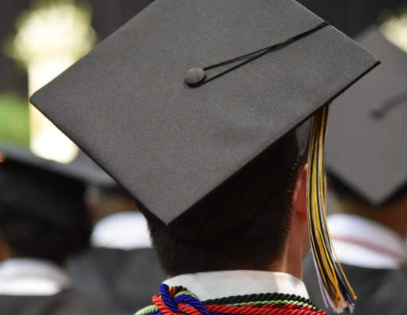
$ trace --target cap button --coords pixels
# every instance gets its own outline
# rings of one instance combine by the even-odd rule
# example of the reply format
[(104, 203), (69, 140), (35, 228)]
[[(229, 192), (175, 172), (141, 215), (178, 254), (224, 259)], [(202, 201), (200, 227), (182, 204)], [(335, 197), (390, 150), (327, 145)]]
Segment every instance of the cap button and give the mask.
[(200, 83), (204, 80), (206, 76), (205, 71), (201, 68), (193, 68), (189, 70), (188, 70), (186, 74), (185, 80), (188, 85), (196, 85)]

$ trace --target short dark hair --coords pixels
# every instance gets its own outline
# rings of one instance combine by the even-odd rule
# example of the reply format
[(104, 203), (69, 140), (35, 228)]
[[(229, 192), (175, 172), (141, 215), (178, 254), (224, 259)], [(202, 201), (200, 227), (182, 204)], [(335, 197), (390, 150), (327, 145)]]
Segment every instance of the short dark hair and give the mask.
[[(371, 205), (367, 199), (365, 198), (354, 189), (353, 189), (337, 176), (331, 172), (328, 171), (327, 177), (328, 179), (330, 190), (338, 197), (343, 200), (357, 204), (366, 207), (371, 207)], [(393, 204), (398, 202), (399, 200), (407, 195), (407, 185), (405, 185), (400, 188), (388, 199), (381, 205), (385, 207)]]
[[(254, 209), (255, 214), (248, 222), (227, 234), (210, 240), (189, 242), (180, 240), (172, 235), (166, 226), (154, 218), (147, 216), (152, 240), (163, 269), (170, 275), (174, 276), (187, 273), (227, 270), (246, 269), (267, 270), (270, 264), (280, 258), (287, 237), (292, 210), (292, 199), (299, 168), (304, 163), (304, 157), (300, 154), (297, 133), (293, 131), (276, 142), (264, 156), (260, 172), (254, 173), (248, 180), (260, 180), (262, 185), (270, 187), (262, 197), (266, 201), (260, 205), (256, 204), (259, 209)], [(209, 229), (215, 229), (220, 227), (215, 222), (229, 216), (243, 215), (233, 209), (222, 209), (222, 214), (214, 217), (212, 211), (184, 216), (178, 224), (187, 226), (194, 221), (198, 220)], [(274, 176), (279, 173), (284, 175)]]

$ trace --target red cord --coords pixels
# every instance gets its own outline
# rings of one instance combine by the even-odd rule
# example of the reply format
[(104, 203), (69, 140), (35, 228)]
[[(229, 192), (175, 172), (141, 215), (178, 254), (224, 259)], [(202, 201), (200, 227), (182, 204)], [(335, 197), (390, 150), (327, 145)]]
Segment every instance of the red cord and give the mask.
[[(313, 308), (304, 306), (301, 309), (295, 308), (299, 305), (292, 303), (288, 303), (278, 308), (251, 307), (243, 306), (236, 306), (214, 305), (206, 305), (207, 309), (209, 313), (237, 314), (246, 315), (276, 315), (280, 314), (289, 315), (312, 315), (310, 314), (326, 315), (326, 313), (322, 311), (318, 310), (313, 310)], [(275, 306), (276, 304), (269, 303), (268, 306)]]
[[(176, 298), (175, 295), (187, 290), (185, 288), (177, 287), (172, 287), (168, 288), (166, 285), (163, 292), (165, 295), (164, 299), (160, 294), (154, 295), (152, 299), (153, 303), (158, 309), (161, 315), (178, 315), (182, 314), (193, 315), (260, 315), (327, 315), (324, 311), (318, 310), (312, 306), (298, 302), (287, 300), (286, 304), (278, 303), (261, 303), (261, 301), (256, 301), (252, 304), (238, 305), (210, 304), (202, 304), (196, 297), (182, 298)], [(172, 306), (167, 305), (165, 301), (171, 305)], [(235, 299), (234, 303), (237, 303)]]

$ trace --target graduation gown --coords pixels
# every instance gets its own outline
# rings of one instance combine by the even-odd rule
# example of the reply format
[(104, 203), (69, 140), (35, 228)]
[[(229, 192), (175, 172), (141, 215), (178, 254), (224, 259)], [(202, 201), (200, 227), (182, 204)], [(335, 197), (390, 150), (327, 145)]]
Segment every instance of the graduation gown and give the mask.
[[(355, 310), (353, 314), (358, 315), (372, 315), (376, 314), (397, 315), (403, 315), (407, 314), (407, 301), (406, 297), (407, 291), (407, 269), (374, 269), (342, 264), (344, 270), (358, 298)], [(314, 266), (311, 255), (308, 255), (304, 261), (303, 271), (305, 283), (309, 292), (310, 298), (315, 302), (317, 306), (331, 314), (335, 314), (326, 308), (322, 298)]]
[(158, 292), (160, 283), (165, 279), (165, 275), (159, 266), (157, 258), (153, 249), (149, 248), (145, 248), (129, 250), (106, 248), (91, 248), (89, 251), (73, 259), (69, 264), (69, 272), (72, 280), (72, 284), (77, 291), (88, 296), (91, 300), (104, 303), (105, 308), (121, 314), (131, 314), (146, 305), (151, 304), (151, 297)]
[(93, 314), (88, 303), (84, 297), (76, 293), (72, 290), (64, 290), (54, 295), (46, 296), (18, 296), (0, 295), (0, 313), (3, 315), (88, 315)]

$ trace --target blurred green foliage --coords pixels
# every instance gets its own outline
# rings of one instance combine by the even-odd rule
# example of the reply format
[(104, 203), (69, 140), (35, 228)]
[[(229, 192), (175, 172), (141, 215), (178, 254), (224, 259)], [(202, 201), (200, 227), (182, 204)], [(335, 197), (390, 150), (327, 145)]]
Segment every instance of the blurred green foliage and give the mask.
[(26, 146), (29, 147), (29, 108), (27, 99), (13, 92), (4, 92), (0, 94), (0, 142), (4, 142)]

